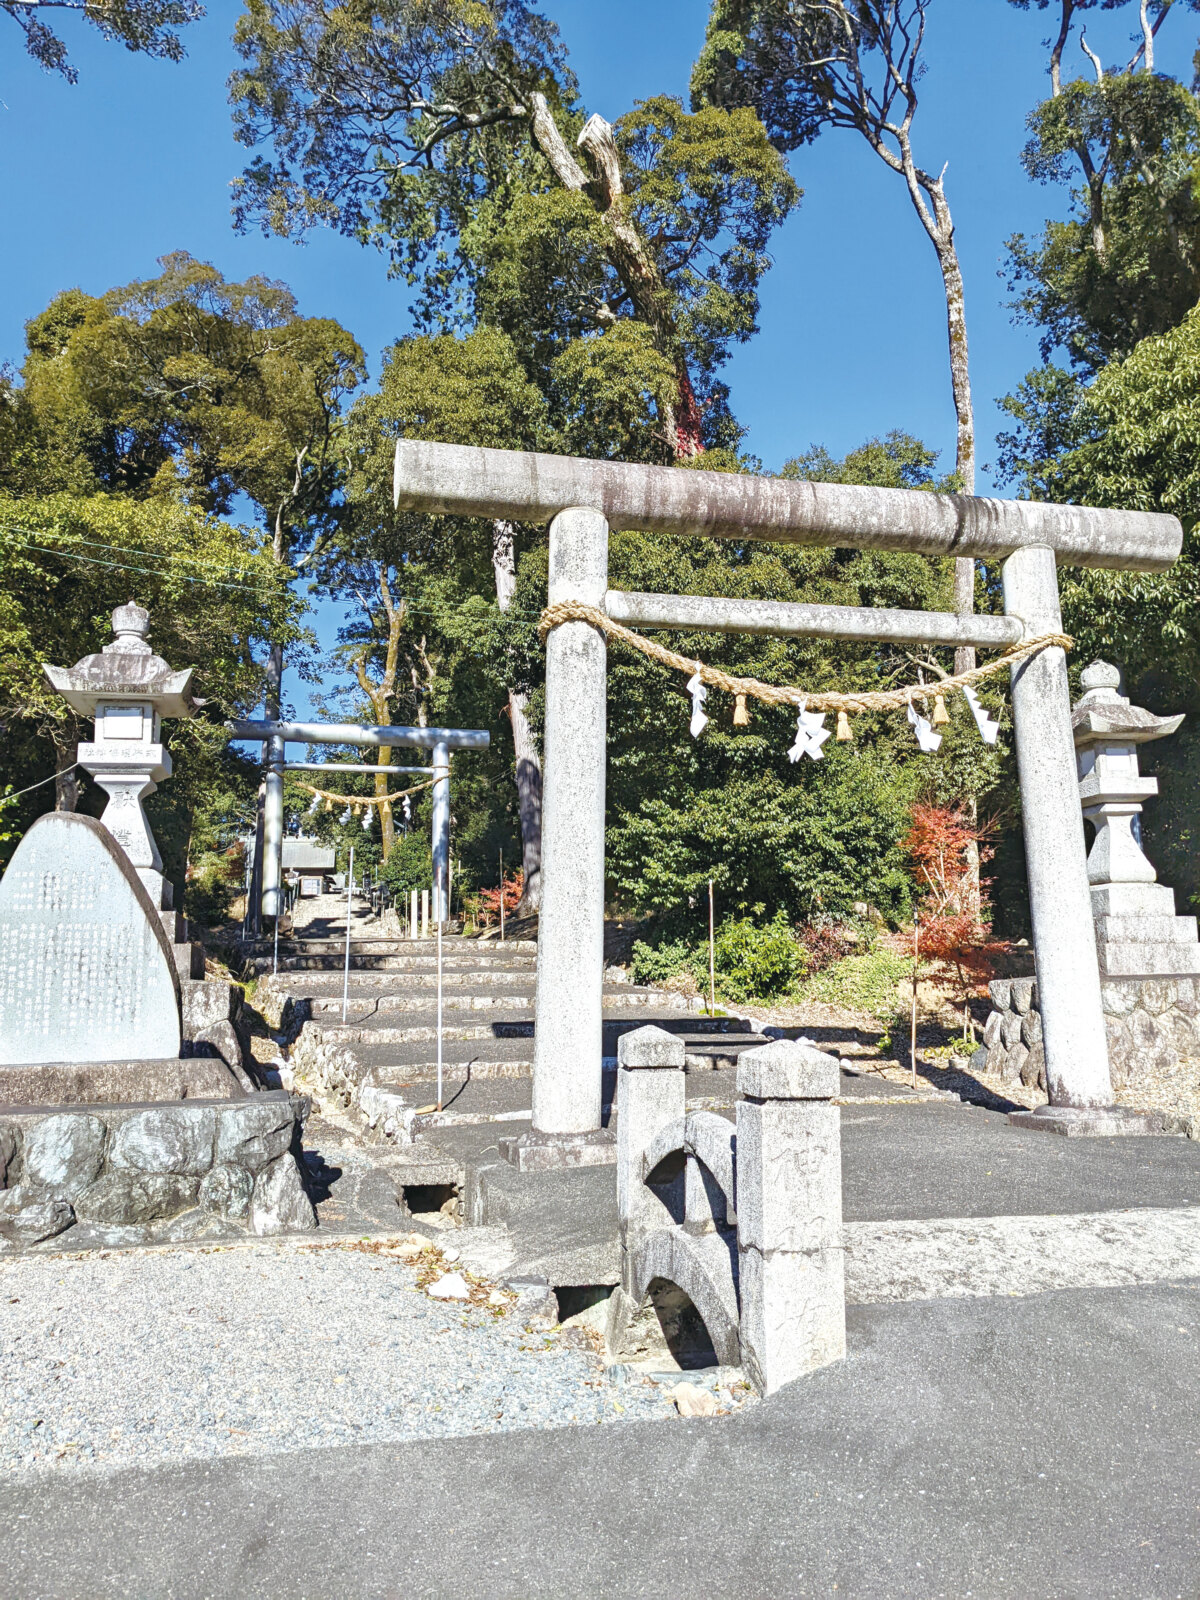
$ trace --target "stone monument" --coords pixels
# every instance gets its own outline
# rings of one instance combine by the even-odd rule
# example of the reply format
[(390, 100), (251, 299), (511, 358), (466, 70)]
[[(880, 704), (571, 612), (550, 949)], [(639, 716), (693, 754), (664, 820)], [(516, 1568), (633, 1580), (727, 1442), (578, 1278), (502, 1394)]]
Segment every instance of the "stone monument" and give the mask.
[(114, 613), (115, 642), (69, 669), (44, 668), (51, 683), (76, 711), (95, 718), (95, 739), (79, 746), (79, 759), (110, 795), (102, 821), (67, 812), (44, 815), (25, 833), (0, 883), (0, 1252), (33, 1246), (71, 1230), (72, 1244), (114, 1244), (269, 1233), (317, 1225), (297, 1157), (307, 1104), (303, 1097), (260, 1089), (237, 1032), (242, 992), (232, 982), (206, 981), (203, 947), (188, 937), (186, 919), (177, 911), (141, 801), (172, 768), (160, 738), (162, 717), (192, 715), (191, 672), (173, 672), (147, 645), (148, 613), (131, 602)]
[(0, 1068), (18, 1064), (178, 1058), (181, 1044), (180, 983), (173, 956), (157, 911), (135, 871), (104, 827), (89, 817), (68, 813), (50, 813), (37, 821), (22, 840), (0, 884)]

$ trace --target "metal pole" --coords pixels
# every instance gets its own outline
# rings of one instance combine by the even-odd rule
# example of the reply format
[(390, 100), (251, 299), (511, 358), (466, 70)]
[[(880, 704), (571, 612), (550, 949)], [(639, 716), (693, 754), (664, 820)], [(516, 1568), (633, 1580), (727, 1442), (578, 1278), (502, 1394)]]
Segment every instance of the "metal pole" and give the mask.
[(278, 918), (281, 911), (282, 854), (284, 807), (283, 794), (285, 748), (283, 739), (276, 734), (268, 740), (268, 764), (265, 776), (264, 827), (262, 875), (262, 915)]
[(442, 945), (443, 931), (441, 921), (437, 926), (437, 1107), (439, 1114), (443, 1108), (443, 984)]
[(505, 942), (505, 921), (504, 888), (503, 853), (501, 849), (499, 856), (500, 895), (499, 900), (501, 942)]
[(347, 909), (342, 1010), (342, 1023), (346, 1023), (348, 1003), (348, 983), (350, 962), (351, 922), (353, 882), (354, 848), (351, 844), (349, 853), (347, 899)]
[(433, 916), (440, 928), (448, 914), (448, 891), (450, 832), (450, 756), (448, 743), (441, 741), (434, 747), (432, 762), (434, 780), (432, 788), (432, 833), (431, 848), (433, 879)]
[(274, 930), (273, 974), (277, 976), (278, 968), (278, 951), (279, 929), (279, 918), (277, 914), (275, 919)]
[(914, 1088), (916, 1085), (916, 1047), (918, 999), (917, 992), (919, 973), (919, 927), (918, 916), (914, 910), (914, 955), (913, 978), (913, 992), (911, 1020), (910, 1059), (911, 1083)]

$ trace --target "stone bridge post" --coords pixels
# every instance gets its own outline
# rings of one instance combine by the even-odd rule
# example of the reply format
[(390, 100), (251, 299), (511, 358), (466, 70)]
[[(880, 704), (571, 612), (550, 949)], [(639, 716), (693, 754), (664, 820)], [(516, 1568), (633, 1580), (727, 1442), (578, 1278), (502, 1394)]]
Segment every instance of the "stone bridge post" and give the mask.
[(769, 1394), (785, 1383), (845, 1356), (844, 1248), (842, 1234), (840, 1108), (831, 1103), (840, 1086), (839, 1061), (813, 1047), (782, 1040), (742, 1053), (738, 1064), (737, 1147), (737, 1201), (741, 1347), (744, 1370), (761, 1393)]

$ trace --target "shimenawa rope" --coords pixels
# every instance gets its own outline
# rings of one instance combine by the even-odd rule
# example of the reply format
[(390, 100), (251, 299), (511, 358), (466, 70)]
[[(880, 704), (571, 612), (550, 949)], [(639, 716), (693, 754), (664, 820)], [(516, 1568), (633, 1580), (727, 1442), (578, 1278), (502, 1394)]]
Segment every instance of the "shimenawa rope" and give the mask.
[(570, 621), (584, 621), (666, 667), (700, 677), (704, 683), (735, 696), (749, 696), (771, 705), (795, 705), (815, 711), (862, 713), (904, 708), (910, 703), (927, 701), (981, 681), (1052, 646), (1072, 650), (1075, 641), (1066, 634), (1055, 632), (1039, 635), (972, 669), (926, 684), (912, 685), (893, 690), (855, 693), (810, 692), (794, 687), (767, 684), (756, 679), (735, 677), (720, 669), (675, 653), (619, 624), (597, 608), (578, 602), (561, 602), (544, 609), (537, 626), (543, 645), (551, 629)]
[(372, 805), (389, 805), (394, 800), (402, 800), (407, 795), (421, 794), (421, 789), (432, 789), (438, 778), (430, 778), (428, 784), (415, 784), (409, 789), (397, 789), (394, 795), (359, 795), (333, 794), (327, 789), (319, 789), (313, 784), (307, 784), (301, 781), (301, 789), (308, 789), (310, 795), (315, 795), (322, 800), (343, 800), (349, 806)]

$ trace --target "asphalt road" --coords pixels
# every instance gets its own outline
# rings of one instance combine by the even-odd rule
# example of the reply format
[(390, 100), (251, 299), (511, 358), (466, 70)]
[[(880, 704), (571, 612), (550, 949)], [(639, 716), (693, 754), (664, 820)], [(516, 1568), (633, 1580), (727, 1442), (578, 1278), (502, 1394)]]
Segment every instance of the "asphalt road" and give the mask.
[(105, 1476), (74, 1471), (0, 1492), (0, 1560), (5, 1593), (25, 1600), (93, 1596), (180, 1600), (477, 1597), (493, 1600), (708, 1596), (732, 1600), (801, 1600), (808, 1596), (1124, 1600), (1195, 1600), (1200, 1576), (1200, 1281), (1112, 1290), (1070, 1290), (1023, 1299), (947, 1300), (851, 1309), (850, 1358), (734, 1418), (522, 1433), (407, 1445), (354, 1446)]

